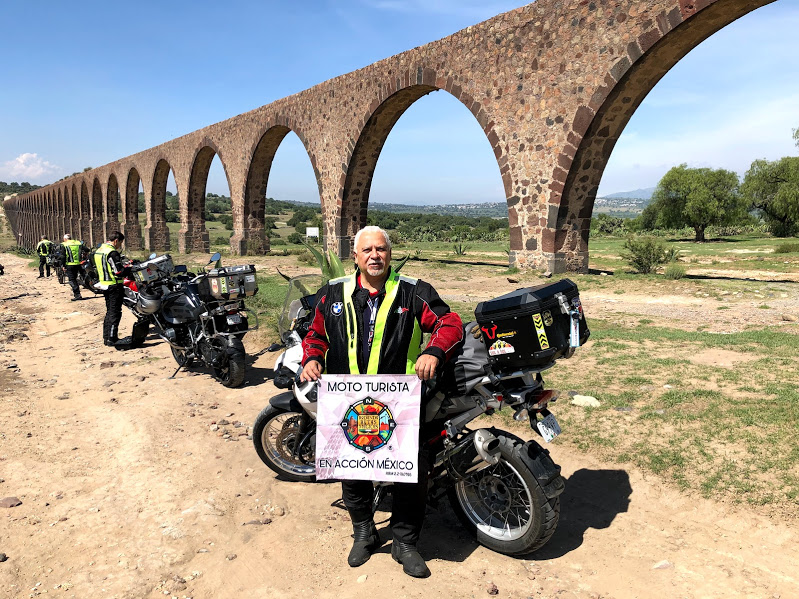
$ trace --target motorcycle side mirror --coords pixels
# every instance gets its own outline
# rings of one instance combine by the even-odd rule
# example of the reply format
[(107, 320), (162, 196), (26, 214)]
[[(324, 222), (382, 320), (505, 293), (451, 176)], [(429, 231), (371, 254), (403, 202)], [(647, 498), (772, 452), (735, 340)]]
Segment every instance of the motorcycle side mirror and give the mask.
[(157, 254), (155, 253), (151, 253), (148, 258), (148, 260), (151, 260), (157, 257)]
[(217, 252), (210, 257), (209, 264), (215, 262), (219, 261), (221, 258), (221, 253)]
[(268, 352), (274, 352), (278, 351), (284, 347), (283, 343), (276, 342), (272, 344), (265, 350)]

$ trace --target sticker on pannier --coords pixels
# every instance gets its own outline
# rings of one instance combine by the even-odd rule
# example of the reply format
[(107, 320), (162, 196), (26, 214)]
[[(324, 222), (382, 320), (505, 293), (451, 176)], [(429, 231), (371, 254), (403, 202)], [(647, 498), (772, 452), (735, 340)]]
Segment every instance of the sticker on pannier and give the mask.
[(498, 340), (490, 346), (489, 351), (489, 355), (493, 356), (498, 355), (514, 353), (515, 349), (512, 345), (502, 340)]

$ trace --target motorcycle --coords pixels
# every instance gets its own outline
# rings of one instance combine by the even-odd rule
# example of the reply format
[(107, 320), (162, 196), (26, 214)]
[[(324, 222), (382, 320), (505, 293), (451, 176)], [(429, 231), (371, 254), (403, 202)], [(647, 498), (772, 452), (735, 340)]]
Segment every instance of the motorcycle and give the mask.
[[(199, 362), (212, 369), (215, 377), (226, 387), (238, 387), (244, 382), (246, 354), (242, 339), (247, 332), (258, 329), (257, 315), (245, 307), (244, 298), (258, 292), (254, 265), (223, 268), (218, 265), (221, 255), (216, 252), (200, 274), (189, 273), (185, 265), (173, 266), (169, 253), (159, 257), (153, 255), (145, 262), (131, 265), (132, 279), (125, 280), (125, 295), (123, 302), (137, 318), (133, 338), (143, 340), (151, 323), (158, 336), (169, 344), (173, 356), (178, 365), (173, 377), (183, 368), (189, 368)], [(249, 317), (255, 318), (255, 325), (250, 328)], [(212, 263), (217, 263), (217, 268), (207, 269)]]
[(103, 290), (99, 286), (99, 275), (91, 255), (87, 258), (81, 260), (76, 273), (76, 280), (79, 286), (88, 290), (95, 294), (102, 294)]
[[(481, 415), (490, 415), (506, 406), (514, 411), (514, 419), (528, 423), (548, 443), (562, 431), (548, 408), (559, 398), (556, 391), (545, 388), (541, 373), (554, 365), (555, 358), (570, 357), (575, 347), (587, 340), (589, 334), (574, 285), (572, 291), (562, 284), (544, 314), (536, 339), (548, 331), (554, 347), (545, 342), (527, 357), (522, 358), (523, 333), (518, 320), (512, 320), (516, 329), (506, 330), (495, 324), (468, 323), (464, 327), (464, 341), (457, 355), (444, 365), (433, 383), (426, 386), (422, 399), (423, 430), (434, 432), (426, 442), (434, 456), (427, 502), (435, 505), (445, 494), (462, 523), (482, 545), (505, 555), (523, 555), (541, 548), (553, 535), (559, 519), (561, 493), (566, 485), (548, 451), (535, 441), (527, 441), (495, 427), (470, 429), (468, 425)], [(302, 340), (309, 330), (315, 311), (315, 291), (323, 284), (319, 275), (304, 275), (291, 279), (279, 325), (281, 341), (268, 348), (272, 351), (284, 350), (275, 363), (274, 385), (284, 391), (273, 397), (255, 419), (252, 436), (256, 452), (263, 462), (283, 479), (306, 482), (315, 481), (315, 443), (317, 382), (299, 382), (302, 356)], [(509, 306), (521, 300), (501, 298), (478, 305), (478, 321), (487, 314), (483, 306)], [(391, 484), (377, 483), (373, 506), (375, 510)], [(517, 356), (509, 354), (511, 335), (519, 335)], [(563, 340), (563, 331), (555, 330), (567, 321), (571, 330)]]

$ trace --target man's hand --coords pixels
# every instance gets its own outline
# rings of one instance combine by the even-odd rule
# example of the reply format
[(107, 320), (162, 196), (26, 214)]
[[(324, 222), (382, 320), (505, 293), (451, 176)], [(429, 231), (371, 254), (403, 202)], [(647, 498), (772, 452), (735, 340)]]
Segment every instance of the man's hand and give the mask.
[(420, 380), (430, 380), (434, 375), (440, 359), (430, 354), (423, 354), (416, 360), (415, 369), (417, 375)]
[(303, 368), (302, 372), (300, 374), (300, 381), (305, 382), (318, 380), (322, 373), (322, 365), (316, 360), (309, 360)]

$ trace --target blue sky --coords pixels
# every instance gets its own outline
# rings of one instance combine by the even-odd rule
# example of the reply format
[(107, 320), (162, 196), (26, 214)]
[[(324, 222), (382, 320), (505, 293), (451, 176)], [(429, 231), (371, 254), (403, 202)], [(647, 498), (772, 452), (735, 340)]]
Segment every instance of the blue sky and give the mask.
[[(59, 2), (2, 1), (3, 88), (0, 94), (0, 180), (46, 184), (87, 166), (99, 166), (265, 104), (402, 51), (437, 39), (525, 3), (506, 0), (399, 0), (219, 1)], [(743, 174), (754, 159), (797, 155), (790, 130), (799, 126), (799, 0), (779, 0), (735, 22), (699, 46), (665, 76), (634, 115), (613, 152), (599, 195), (653, 186), (670, 167), (680, 163), (731, 169)], [(424, 97), (406, 112), (390, 135), (379, 160), (370, 201), (430, 204), (505, 200), (498, 169), (488, 142), (470, 112), (443, 91)], [(310, 163), (298, 138), (291, 133), (278, 150), (267, 192), (270, 198), (319, 201)], [(209, 176), (209, 192), (230, 194), (218, 159)]]

